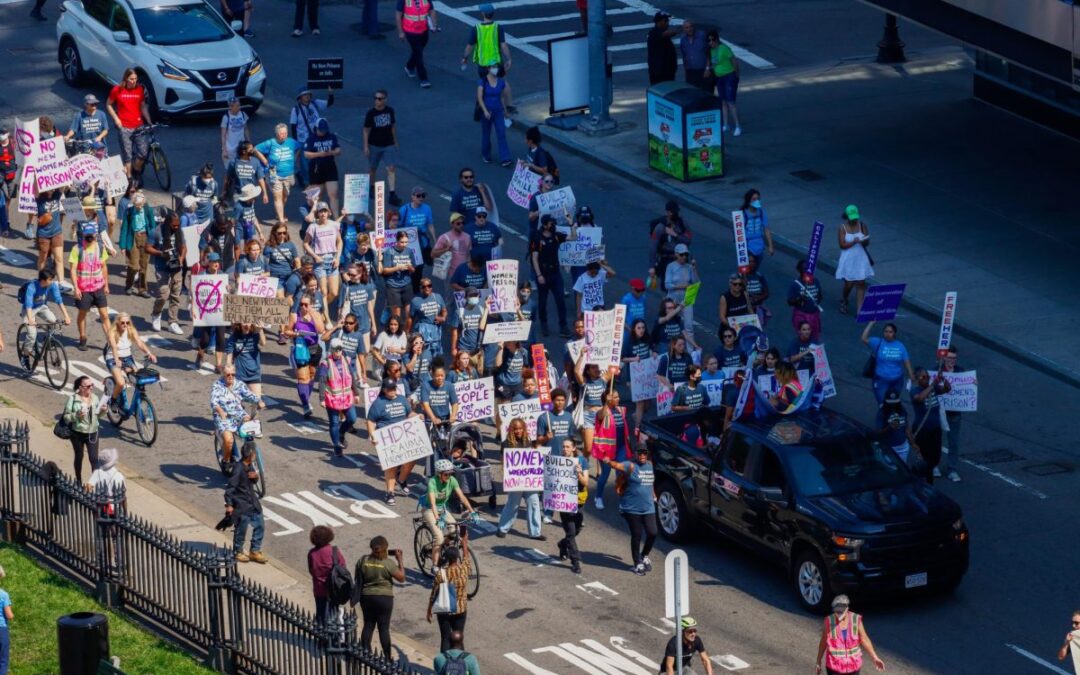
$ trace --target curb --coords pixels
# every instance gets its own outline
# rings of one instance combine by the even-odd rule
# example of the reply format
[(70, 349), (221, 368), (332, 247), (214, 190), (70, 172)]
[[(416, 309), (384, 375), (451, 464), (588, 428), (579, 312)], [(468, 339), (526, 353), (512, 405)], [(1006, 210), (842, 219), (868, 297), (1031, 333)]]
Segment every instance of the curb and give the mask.
[[(716, 207), (677, 187), (660, 186), (649, 180), (647, 175), (642, 175), (620, 165), (606, 160), (587, 147), (573, 139), (562, 129), (546, 126), (541, 122), (536, 125), (543, 127), (545, 138), (551, 143), (600, 168), (618, 175), (664, 198), (677, 197), (682, 205), (732, 230), (731, 219)], [(996, 335), (982, 332), (957, 321), (954, 326), (955, 333), (974, 343), (1004, 355), (1015, 361), (1075, 388), (1080, 389), (1080, 374), (1066, 367)], [(900, 305), (921, 318), (936, 324), (940, 321), (940, 310), (919, 298), (905, 295)], [(806, 248), (792, 240), (774, 233), (773, 238), (775, 247), (787, 254), (800, 258), (804, 256)], [(532, 125), (517, 118), (512, 118), (512, 127), (523, 132)], [(837, 266), (819, 258), (818, 268), (834, 274)]]

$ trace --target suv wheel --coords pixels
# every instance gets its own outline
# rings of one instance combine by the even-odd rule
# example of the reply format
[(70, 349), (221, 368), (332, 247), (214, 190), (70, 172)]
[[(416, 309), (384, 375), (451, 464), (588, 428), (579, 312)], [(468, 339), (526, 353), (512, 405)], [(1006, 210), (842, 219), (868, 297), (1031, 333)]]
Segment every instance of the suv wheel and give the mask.
[(82, 83), (85, 75), (81, 62), (81, 58), (77, 46), (70, 38), (66, 38), (60, 46), (59, 57), (62, 74), (65, 81), (69, 86), (76, 87)]
[(690, 526), (690, 517), (679, 488), (669, 480), (665, 480), (660, 485), (657, 492), (657, 515), (660, 528), (665, 538), (672, 541), (683, 541), (688, 537)]
[(793, 581), (796, 592), (802, 605), (807, 609), (815, 613), (824, 614), (829, 610), (833, 595), (830, 585), (827, 571), (819, 555), (814, 551), (808, 549), (799, 554), (793, 572)]

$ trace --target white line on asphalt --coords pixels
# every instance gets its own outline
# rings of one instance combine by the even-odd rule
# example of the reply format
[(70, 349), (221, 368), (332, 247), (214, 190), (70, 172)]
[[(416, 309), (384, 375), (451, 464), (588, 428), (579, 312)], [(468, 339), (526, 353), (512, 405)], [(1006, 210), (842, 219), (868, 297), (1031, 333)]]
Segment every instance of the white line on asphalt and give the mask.
[(607, 587), (599, 581), (595, 581), (584, 584), (577, 585), (576, 588), (586, 593), (595, 599), (603, 599), (609, 596), (613, 597), (619, 595), (618, 592)]
[(445, 193), (440, 193), (439, 197), (447, 202), (452, 201), (452, 196)]
[(1017, 480), (1003, 474), (988, 467), (977, 463), (970, 460), (961, 458), (961, 461), (972, 466), (1017, 488), (1028, 492), (1042, 500), (1048, 499), (1047, 495)]
[[(479, 20), (469, 15), (458, 9), (450, 7), (444, 3), (437, 0), (434, 5), (439, 13), (459, 21), (471, 27), (479, 23)], [(517, 48), (547, 64), (547, 55), (545, 51), (533, 46), (522, 40), (508, 34), (505, 36), (508, 44)], [(514, 0), (514, 4), (519, 4), (519, 0)], [(520, 0), (520, 2), (526, 2), (529, 0)]]
[[(501, 1), (490, 3), (495, 10), (502, 8), (518, 8), (531, 5), (539, 5), (552, 4), (562, 2), (570, 2), (574, 0), (501, 0)], [(478, 12), (480, 5), (478, 4), (457, 8), (460, 12)]]
[(1006, 647), (1042, 666), (1052, 671), (1061, 675), (1072, 675), (1064, 670), (1028, 651), (1013, 644), (1006, 643)]
[[(577, 31), (564, 32), (562, 32), (530, 36), (518, 39), (524, 42), (532, 43), (537, 42), (545, 42), (549, 40), (578, 35)], [(614, 33), (627, 32), (634, 30), (641, 30), (654, 27), (652, 23), (644, 23), (642, 24), (637, 24), (617, 26), (612, 29)], [(679, 20), (672, 19), (670, 23), (675, 24), (681, 23)], [(507, 39), (509, 42), (509, 35)]]
[(673, 630), (676, 625), (674, 621), (670, 619), (665, 617), (661, 617), (660, 620), (669, 630)]
[(668, 635), (671, 631), (665, 628), (653, 625), (644, 619), (640, 619), (641, 623), (653, 629), (662, 634)]
[[(556, 15), (536, 17), (529, 17), (517, 19), (499, 19), (497, 23), (501, 26), (530, 23), (540, 23), (564, 20), (577, 19), (581, 18), (578, 12), (570, 13)], [(628, 14), (639, 12), (634, 8), (612, 9), (606, 11), (606, 16)]]
[(725, 654), (727, 655), (714, 656), (710, 659), (712, 662), (729, 671), (733, 671), (745, 669), (750, 667), (750, 664), (731, 654)]

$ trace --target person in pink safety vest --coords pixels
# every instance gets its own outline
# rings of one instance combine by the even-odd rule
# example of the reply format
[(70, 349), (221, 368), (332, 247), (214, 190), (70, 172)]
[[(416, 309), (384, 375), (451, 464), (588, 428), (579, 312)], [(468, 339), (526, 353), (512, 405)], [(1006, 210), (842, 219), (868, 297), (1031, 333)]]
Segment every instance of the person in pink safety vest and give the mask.
[(323, 402), (328, 418), (330, 434), (335, 456), (340, 456), (347, 447), (346, 433), (353, 429), (357, 421), (357, 416), (355, 408), (356, 390), (362, 380), (357, 374), (355, 363), (345, 354), (343, 341), (339, 338), (333, 338), (330, 342), (330, 355), (322, 366), (321, 386), (324, 393)]
[(848, 596), (840, 594), (832, 600), (832, 612), (825, 618), (822, 635), (819, 643), (816, 664), (816, 673), (822, 673), (821, 661), (824, 655), (825, 669), (828, 675), (849, 675), (861, 673), (862, 653), (864, 649), (868, 652), (876, 669), (883, 672), (885, 664), (878, 656), (863, 624), (861, 615), (849, 611), (850, 602)]

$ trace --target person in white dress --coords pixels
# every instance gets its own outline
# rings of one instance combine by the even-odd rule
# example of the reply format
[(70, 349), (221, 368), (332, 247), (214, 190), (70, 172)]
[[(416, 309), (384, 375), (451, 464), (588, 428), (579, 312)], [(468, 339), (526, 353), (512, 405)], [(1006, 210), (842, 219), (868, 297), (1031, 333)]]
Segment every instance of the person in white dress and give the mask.
[(858, 209), (855, 205), (850, 205), (845, 208), (842, 222), (838, 230), (838, 241), (841, 252), (837, 266), (836, 278), (843, 281), (842, 299), (840, 305), (840, 312), (846, 314), (848, 310), (848, 301), (852, 289), (856, 289), (856, 315), (861, 307), (865, 296), (868, 279), (874, 276), (873, 263), (867, 250), (870, 242), (870, 237), (867, 226), (861, 221)]

